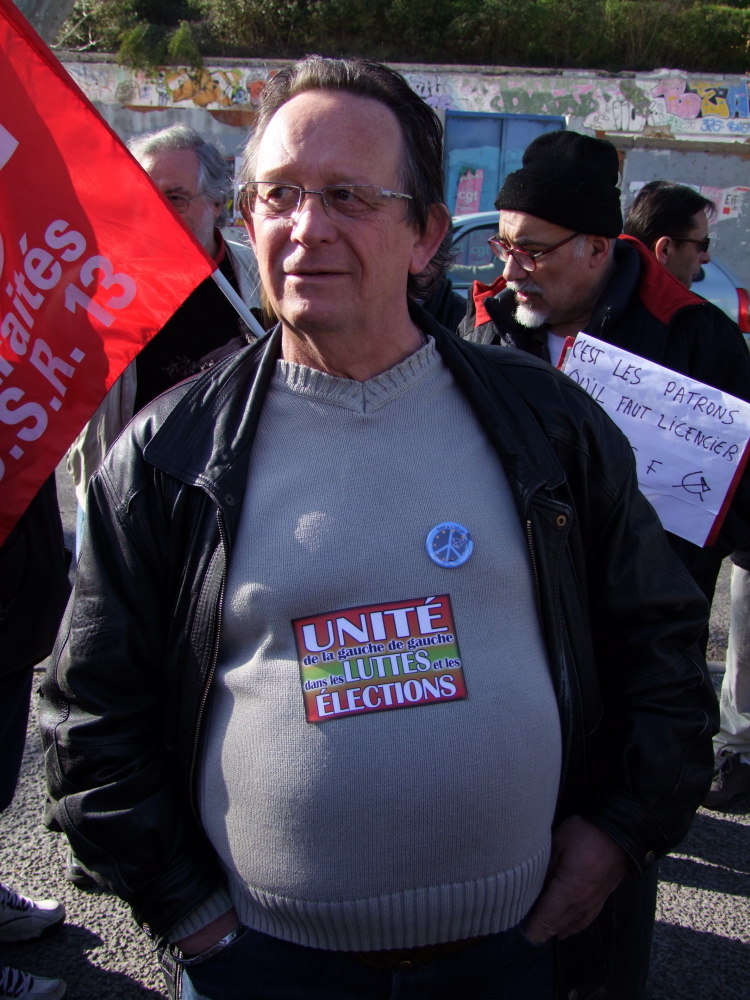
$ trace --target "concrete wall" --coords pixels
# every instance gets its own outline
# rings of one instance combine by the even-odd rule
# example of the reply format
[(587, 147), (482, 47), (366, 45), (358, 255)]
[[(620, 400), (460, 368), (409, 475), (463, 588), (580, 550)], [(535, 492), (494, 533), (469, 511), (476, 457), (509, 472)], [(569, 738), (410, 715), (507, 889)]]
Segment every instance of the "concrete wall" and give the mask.
[[(716, 254), (750, 289), (750, 261), (747, 250), (750, 227), (750, 162), (750, 81), (744, 77), (692, 74), (671, 70), (616, 75), (598, 71), (562, 71), (489, 67), (469, 67), (398, 65), (415, 91), (442, 116), (447, 110), (486, 113), (563, 116), (567, 128), (608, 138), (621, 150), (623, 161), (623, 201), (627, 208), (641, 183), (662, 177), (694, 185), (719, 204), (720, 212), (710, 230)], [(64, 66), (114, 129), (124, 139), (183, 120), (219, 142), (228, 156), (239, 156), (256, 117), (257, 102), (265, 84), (285, 63), (277, 61), (226, 60), (199, 70), (169, 66), (151, 74), (119, 66), (112, 56), (61, 54)]]
[[(704, 76), (665, 69), (643, 74), (626, 73), (618, 75), (597, 71), (541, 70), (498, 67), (430, 67), (409, 64), (398, 66), (415, 90), (433, 107), (462, 111), (567, 116), (571, 127), (621, 135), (735, 143), (750, 137), (750, 81), (740, 76)], [(221, 64), (194, 70), (183, 67), (166, 67), (154, 73), (129, 70), (109, 58), (62, 54), (64, 66), (92, 101), (148, 109), (204, 108), (225, 124), (238, 126), (251, 124), (253, 112), (266, 81), (285, 64), (279, 61), (224, 60)]]

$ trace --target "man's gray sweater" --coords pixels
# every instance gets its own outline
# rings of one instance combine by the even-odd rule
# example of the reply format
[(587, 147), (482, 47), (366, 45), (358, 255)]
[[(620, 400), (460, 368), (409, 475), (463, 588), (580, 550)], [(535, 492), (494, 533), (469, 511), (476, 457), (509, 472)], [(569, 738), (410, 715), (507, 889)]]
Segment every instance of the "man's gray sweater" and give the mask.
[[(253, 449), (239, 532), (228, 571), (222, 639), (202, 758), (199, 799), (203, 825), (227, 872), (231, 898), (243, 924), (302, 945), (339, 950), (405, 948), (507, 930), (524, 918), (540, 891), (546, 872), (561, 760), (559, 719), (536, 610), (534, 584), (523, 529), (500, 462), (431, 342), (398, 366), (362, 384), (280, 360), (265, 403)], [(301, 644), (305, 618), (318, 623), (304, 634), (342, 683), (369, 676), (348, 699), (332, 685), (304, 695), (305, 672), (314, 659)], [(443, 524), (466, 528), (474, 548), (458, 541), (452, 564)], [(389, 641), (421, 654), (373, 657)], [(208, 920), (209, 908), (182, 925), (181, 932)], [(322, 689), (323, 721), (308, 721)], [(438, 646), (451, 640), (450, 657), (441, 657)]]

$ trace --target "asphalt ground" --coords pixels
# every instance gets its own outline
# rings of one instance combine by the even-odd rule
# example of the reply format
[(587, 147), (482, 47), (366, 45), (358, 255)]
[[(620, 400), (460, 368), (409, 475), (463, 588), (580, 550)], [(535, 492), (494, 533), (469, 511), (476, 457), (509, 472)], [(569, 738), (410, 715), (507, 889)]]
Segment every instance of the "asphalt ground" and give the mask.
[[(44, 791), (42, 751), (36, 725), (34, 697), (22, 773), (14, 802), (0, 818), (0, 879), (25, 894), (40, 898), (52, 896), (66, 903), (66, 924), (45, 934), (39, 941), (13, 945), (0, 945), (0, 961), (40, 975), (64, 978), (68, 985), (67, 1000), (157, 1000), (165, 996), (159, 971), (147, 940), (135, 924), (126, 905), (110, 896), (81, 892), (64, 879), (65, 838), (46, 831), (41, 822)], [(657, 918), (647, 1000), (686, 1000), (709, 997), (719, 1000), (750, 1000), (750, 799), (747, 795), (726, 812), (700, 810), (685, 841), (661, 863)], [(724, 567), (713, 609), (709, 655), (718, 687), (728, 631), (728, 566)], [(67, 475), (58, 475), (61, 509), (71, 545), (75, 505)]]

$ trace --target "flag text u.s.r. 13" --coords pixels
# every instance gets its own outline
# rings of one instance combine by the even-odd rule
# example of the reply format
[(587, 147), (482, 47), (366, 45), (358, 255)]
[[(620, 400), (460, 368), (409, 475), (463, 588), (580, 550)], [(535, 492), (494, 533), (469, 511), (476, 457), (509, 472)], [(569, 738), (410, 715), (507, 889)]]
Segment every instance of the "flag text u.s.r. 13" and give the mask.
[[(27, 361), (49, 382), (55, 393), (46, 403), (51, 410), (59, 411), (68, 386), (85, 354), (80, 347), (73, 347), (66, 358), (58, 357), (43, 338), (33, 334), (35, 324), (43, 315), (49, 292), (56, 288), (69, 270), (68, 265), (84, 257), (87, 248), (85, 237), (64, 220), (56, 219), (48, 225), (41, 240), (32, 246), (26, 232), (19, 240), (23, 268), (14, 272), (4, 291), (10, 302), (0, 321), (0, 335), (17, 359)], [(82, 309), (94, 320), (107, 328), (115, 321), (115, 311), (130, 305), (136, 294), (136, 283), (128, 274), (117, 272), (106, 257), (95, 254), (85, 258), (78, 269), (76, 281), (66, 281), (64, 288), (64, 307), (72, 313)], [(6, 356), (0, 354), (0, 423), (17, 427), (16, 436), (22, 441), (30, 442), (39, 439), (48, 426), (48, 410), (40, 401), (25, 399), (26, 391), (17, 385), (1, 385), (3, 381), (12, 377), (16, 366)], [(105, 303), (97, 302), (85, 291), (93, 285), (109, 293)], [(18, 459), (24, 454), (21, 445), (14, 445), (9, 452), (11, 458)], [(6, 471), (4, 457), (0, 454), (0, 480)]]

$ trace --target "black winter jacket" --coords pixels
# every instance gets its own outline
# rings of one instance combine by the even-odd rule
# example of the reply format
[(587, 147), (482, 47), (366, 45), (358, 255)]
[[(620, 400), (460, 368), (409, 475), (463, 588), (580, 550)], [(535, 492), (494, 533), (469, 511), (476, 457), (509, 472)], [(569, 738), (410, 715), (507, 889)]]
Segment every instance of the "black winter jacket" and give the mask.
[[(642, 357), (750, 402), (750, 353), (739, 329), (722, 311), (685, 288), (636, 238), (622, 235), (616, 244), (616, 268), (584, 332)], [(468, 300), (467, 313), (458, 330), (460, 336), (473, 342), (514, 347), (550, 362), (545, 329), (531, 330), (514, 321), (515, 297), (501, 277), (490, 287), (476, 282)], [(669, 533), (668, 538), (710, 602), (723, 558), (736, 549), (750, 547), (750, 475), (746, 474), (736, 493), (715, 544), (705, 549)]]
[(0, 679), (18, 671), (28, 669), (50, 655), (70, 591), (68, 575), (71, 553), (65, 548), (63, 532), (58, 506), (54, 472), (43, 484), (0, 549)]
[[(214, 891), (224, 878), (196, 813), (195, 781), (205, 709), (217, 655), (226, 572), (237, 530), (253, 437), (280, 345), (279, 331), (154, 400), (124, 431), (88, 488), (87, 525), (75, 588), (43, 686), (41, 720), (51, 798), (46, 823), (64, 830), (84, 864), (133, 907), (135, 914), (160, 940)], [(560, 712), (564, 749), (558, 820), (578, 812), (600, 826), (627, 850), (634, 872), (642, 871), (681, 839), (710, 782), (716, 701), (694, 639), (705, 625), (707, 604), (671, 552), (653, 511), (637, 490), (630, 445), (590, 397), (559, 372), (521, 352), (476, 347), (446, 332), (420, 310), (417, 322), (430, 333), (502, 460), (525, 529), (534, 569), (539, 607)]]

